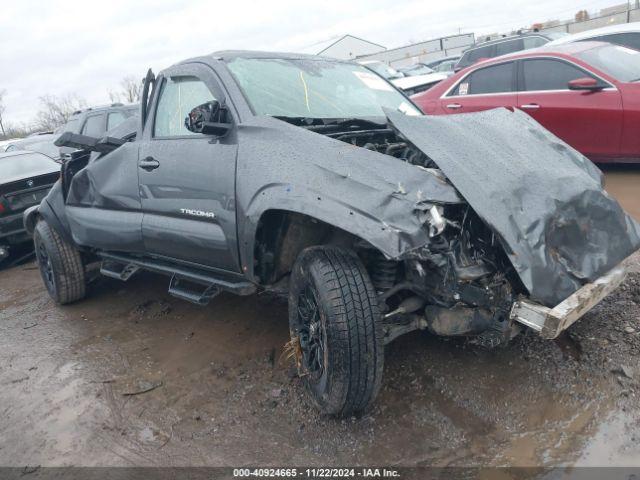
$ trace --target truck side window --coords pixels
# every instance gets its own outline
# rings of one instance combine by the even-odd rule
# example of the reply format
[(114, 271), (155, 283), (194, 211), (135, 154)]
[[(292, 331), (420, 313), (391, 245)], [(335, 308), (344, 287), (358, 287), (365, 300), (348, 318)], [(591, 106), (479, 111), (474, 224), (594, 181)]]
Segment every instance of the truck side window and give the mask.
[(166, 78), (161, 91), (155, 118), (154, 137), (169, 137), (193, 135), (200, 135), (186, 130), (185, 119), (191, 110), (195, 107), (214, 100), (214, 96), (203, 82), (194, 76), (178, 76)]

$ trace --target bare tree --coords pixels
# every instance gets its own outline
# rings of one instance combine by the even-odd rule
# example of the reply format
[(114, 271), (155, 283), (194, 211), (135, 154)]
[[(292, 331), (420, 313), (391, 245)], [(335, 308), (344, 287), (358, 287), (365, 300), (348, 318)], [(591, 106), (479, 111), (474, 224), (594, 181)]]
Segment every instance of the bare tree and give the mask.
[(122, 88), (123, 96), (127, 103), (134, 103), (140, 101), (141, 89), (141, 81), (134, 76), (129, 75), (123, 78), (120, 84)]
[(589, 14), (587, 10), (579, 10), (575, 15), (575, 21), (578, 22), (582, 22), (588, 20), (590, 18)]
[(66, 122), (73, 112), (86, 107), (86, 102), (74, 94), (70, 94), (58, 97), (54, 95), (46, 95), (39, 98), (41, 104), (41, 108), (36, 115), (36, 125), (42, 130), (53, 130)]
[(112, 90), (109, 90), (108, 93), (109, 98), (111, 103), (116, 103), (121, 102), (120, 95), (121, 94)]
[(108, 93), (109, 98), (112, 103), (118, 102), (129, 103), (134, 103), (139, 102), (141, 91), (141, 81), (137, 80), (135, 76), (130, 75), (123, 78), (120, 82), (120, 87), (119, 91), (109, 90)]

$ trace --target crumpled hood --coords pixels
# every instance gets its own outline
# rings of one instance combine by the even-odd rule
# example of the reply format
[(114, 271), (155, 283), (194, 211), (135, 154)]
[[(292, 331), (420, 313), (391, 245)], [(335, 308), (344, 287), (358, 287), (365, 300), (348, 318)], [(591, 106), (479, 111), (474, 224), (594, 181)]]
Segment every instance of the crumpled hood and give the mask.
[(585, 157), (548, 131), (529, 116), (518, 110), (496, 109), (479, 113), (444, 116), (408, 116), (391, 110), (385, 111), (390, 123), (409, 141), (432, 159), (476, 212), (496, 234), (532, 299), (550, 307), (555, 306), (582, 286), (607, 272), (640, 247), (640, 227), (603, 188), (600, 171)]

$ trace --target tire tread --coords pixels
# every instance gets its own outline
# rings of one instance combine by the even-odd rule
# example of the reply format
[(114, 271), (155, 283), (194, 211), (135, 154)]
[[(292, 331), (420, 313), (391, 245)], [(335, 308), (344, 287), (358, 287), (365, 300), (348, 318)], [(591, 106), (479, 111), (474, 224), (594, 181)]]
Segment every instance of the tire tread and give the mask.
[(337, 247), (324, 246), (308, 248), (300, 254), (299, 261), (309, 264), (317, 262), (325, 288), (328, 294), (333, 323), (328, 339), (335, 343), (333, 351), (341, 357), (338, 363), (344, 365), (346, 370), (342, 376), (346, 384), (338, 411), (328, 412), (343, 417), (365, 410), (374, 400), (380, 388), (382, 376), (384, 352), (383, 339), (377, 297), (366, 270), (354, 252)]
[(56, 286), (56, 290), (55, 295), (52, 295), (57, 302), (63, 305), (77, 301), (85, 297), (86, 293), (86, 280), (84, 266), (81, 256), (77, 249), (66, 241), (53, 229), (43, 220), (39, 220), (37, 225), (35, 234), (40, 236), (50, 257), (53, 267)]

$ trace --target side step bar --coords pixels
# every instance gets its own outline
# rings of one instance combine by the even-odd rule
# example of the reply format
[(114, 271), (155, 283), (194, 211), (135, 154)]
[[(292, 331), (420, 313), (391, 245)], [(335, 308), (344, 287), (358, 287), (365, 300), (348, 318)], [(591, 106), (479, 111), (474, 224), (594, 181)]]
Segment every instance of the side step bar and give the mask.
[(120, 254), (101, 252), (97, 254), (103, 259), (100, 271), (103, 275), (120, 280), (126, 281), (139, 270), (146, 270), (170, 276), (169, 293), (174, 296), (201, 305), (205, 305), (223, 290), (240, 295), (252, 295), (257, 289), (255, 285), (241, 278), (235, 278), (230, 275), (219, 274), (199, 269), (193, 269), (176, 265), (162, 260), (138, 258)]
[(168, 293), (173, 296), (200, 305), (207, 305), (211, 299), (221, 293), (221, 288), (215, 284), (201, 284), (190, 281), (173, 274), (171, 278)]
[(123, 281), (127, 281), (132, 276), (139, 271), (140, 267), (131, 263), (127, 263), (127, 264), (105, 259), (102, 263), (100, 269), (100, 273), (105, 276)]

